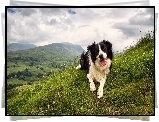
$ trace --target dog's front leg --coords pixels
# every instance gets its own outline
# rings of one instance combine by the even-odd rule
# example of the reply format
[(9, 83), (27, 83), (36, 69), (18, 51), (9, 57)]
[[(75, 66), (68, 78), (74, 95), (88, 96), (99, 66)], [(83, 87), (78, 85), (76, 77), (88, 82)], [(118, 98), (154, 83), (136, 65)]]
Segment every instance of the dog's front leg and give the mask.
[(105, 83), (105, 79), (103, 79), (100, 81), (100, 85), (97, 93), (97, 98), (101, 98), (103, 95), (103, 88)]
[(89, 79), (90, 87), (90, 91), (92, 91), (92, 92), (96, 90), (95, 83), (94, 85), (93, 79), (90, 74), (87, 74), (87, 78)]

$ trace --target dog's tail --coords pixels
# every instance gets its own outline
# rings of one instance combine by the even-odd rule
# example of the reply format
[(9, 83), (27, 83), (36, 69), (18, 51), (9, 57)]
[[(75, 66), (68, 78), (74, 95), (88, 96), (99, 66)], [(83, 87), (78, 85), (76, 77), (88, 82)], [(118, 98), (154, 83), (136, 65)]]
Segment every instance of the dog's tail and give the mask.
[(80, 59), (80, 63), (76, 68), (76, 69), (87, 70), (88, 70), (88, 58), (87, 53), (84, 53), (84, 51), (81, 55)]
[(80, 64), (75, 68), (77, 69), (81, 69), (81, 65)]

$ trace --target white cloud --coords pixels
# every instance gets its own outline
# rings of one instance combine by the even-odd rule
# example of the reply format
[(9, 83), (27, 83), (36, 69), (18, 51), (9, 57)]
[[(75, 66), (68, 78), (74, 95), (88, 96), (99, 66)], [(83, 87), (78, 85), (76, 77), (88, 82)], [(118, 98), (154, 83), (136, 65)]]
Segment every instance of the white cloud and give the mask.
[(121, 50), (137, 41), (141, 36), (141, 35), (146, 33), (149, 30), (153, 29), (153, 18), (154, 20), (153, 10), (150, 8), (145, 9), (143, 8), (31, 8), (15, 9), (17, 8), (9, 10), (11, 11), (7, 13), (7, 33), (8, 37), (7, 38), (9, 42), (19, 42), (32, 43), (38, 46), (46, 45), (51, 43), (60, 42), (68, 42), (81, 45), (86, 50), (87, 45), (92, 43), (93, 41), (98, 42), (104, 39), (109, 40), (113, 45), (114, 51)]

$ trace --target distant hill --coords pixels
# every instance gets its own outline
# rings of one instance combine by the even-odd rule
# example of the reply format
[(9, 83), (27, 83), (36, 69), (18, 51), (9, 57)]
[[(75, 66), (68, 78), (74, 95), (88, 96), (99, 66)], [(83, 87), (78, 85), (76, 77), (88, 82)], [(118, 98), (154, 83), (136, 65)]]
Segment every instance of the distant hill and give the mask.
[(14, 43), (9, 43), (7, 46), (7, 52), (12, 51), (24, 50), (36, 47), (36, 45), (32, 44), (28, 44)]
[(67, 42), (68, 43), (54, 43), (47, 45), (39, 47), (38, 47), (32, 50), (36, 50), (40, 51), (47, 52), (47, 54), (56, 54), (58, 58), (59, 55), (70, 56), (77, 56), (81, 54), (84, 50), (81, 46), (72, 44)]
[(78, 62), (78, 57), (84, 50), (81, 46), (72, 44), (70, 43), (54, 43), (48, 45), (37, 47), (25, 50), (7, 52), (7, 77), (8, 85), (7, 89), (10, 89), (17, 86), (25, 84), (32, 83), (36, 81), (40, 81), (41, 79), (46, 77), (50, 75), (53, 71), (54, 74), (58, 74), (60, 72), (64, 71), (68, 65), (77, 64)]

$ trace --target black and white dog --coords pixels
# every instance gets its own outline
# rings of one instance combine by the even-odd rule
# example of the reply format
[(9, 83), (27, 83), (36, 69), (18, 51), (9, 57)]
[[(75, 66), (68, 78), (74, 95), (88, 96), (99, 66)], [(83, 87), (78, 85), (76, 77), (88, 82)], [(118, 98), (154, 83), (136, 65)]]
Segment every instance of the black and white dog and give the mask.
[(95, 42), (87, 47), (87, 52), (81, 54), (80, 62), (79, 66), (76, 67), (76, 69), (87, 70), (87, 78), (89, 79), (90, 87), (90, 91), (95, 91), (96, 89), (94, 82), (95, 80), (100, 83), (100, 85), (97, 94), (97, 98), (101, 98), (103, 95), (103, 88), (108, 75), (111, 69), (112, 65), (113, 52), (112, 51), (112, 44), (108, 41), (103, 40), (102, 42), (96, 44)]

